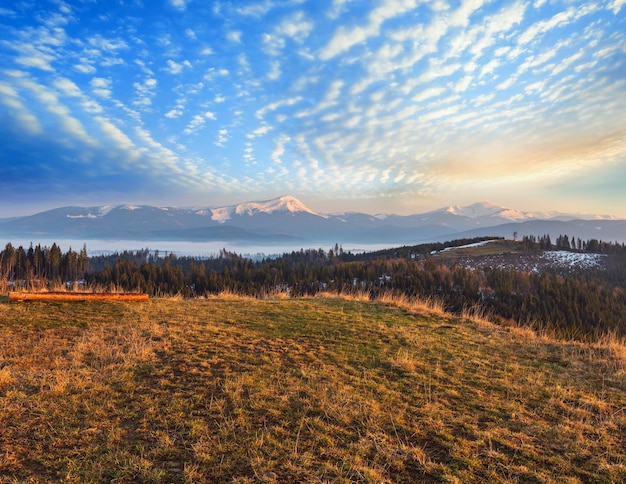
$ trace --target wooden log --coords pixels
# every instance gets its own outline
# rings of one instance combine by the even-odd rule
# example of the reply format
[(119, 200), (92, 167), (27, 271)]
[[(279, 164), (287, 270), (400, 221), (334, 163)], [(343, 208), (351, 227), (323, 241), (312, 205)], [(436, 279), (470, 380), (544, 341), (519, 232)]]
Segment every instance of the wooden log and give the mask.
[(141, 293), (103, 293), (81, 292), (9, 292), (9, 299), (16, 301), (77, 301), (100, 300), (123, 301), (147, 301), (149, 298), (147, 294)]

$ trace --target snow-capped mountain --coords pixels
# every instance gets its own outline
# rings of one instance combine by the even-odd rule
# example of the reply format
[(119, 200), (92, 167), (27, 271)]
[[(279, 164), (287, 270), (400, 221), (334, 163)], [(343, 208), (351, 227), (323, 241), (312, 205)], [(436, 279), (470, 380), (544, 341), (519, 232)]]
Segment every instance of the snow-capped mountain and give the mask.
[(512, 220), (520, 220), (525, 219), (529, 216), (525, 213), (495, 205), (487, 201), (483, 201), (465, 207), (455, 206), (450, 206), (445, 209), (445, 211), (453, 215), (475, 219), (479, 219), (497, 217)]
[(505, 220), (511, 222), (521, 222), (533, 220), (566, 220), (585, 219), (608, 220), (616, 220), (615, 217), (599, 215), (597, 214), (591, 215), (575, 214), (553, 211), (544, 211), (526, 212), (500, 206), (487, 201), (482, 201), (465, 207), (453, 206), (438, 210), (444, 210), (449, 213), (461, 217), (466, 217), (478, 221)]
[(253, 216), (257, 214), (291, 213), (289, 214), (306, 213), (327, 218), (327, 216), (322, 214), (317, 213), (310, 209), (300, 201), (292, 196), (282, 196), (282, 197), (260, 202), (250, 202), (234, 205), (209, 209), (213, 220), (223, 223), (230, 219), (235, 215), (244, 215)]
[(588, 239), (593, 238), (610, 241), (626, 241), (626, 221), (596, 216), (584, 216), (551, 212), (523, 212), (486, 202), (479, 202), (465, 207), (451, 206), (420, 214), (406, 216), (393, 214), (373, 215), (357, 212), (334, 214), (315, 212), (293, 196), (284, 196), (270, 200), (244, 203), (235, 205), (201, 208), (156, 207), (145, 205), (109, 205), (90, 207), (64, 207), (23, 217), (0, 220), (0, 237), (10, 240), (10, 236), (30, 237), (35, 241), (39, 238), (109, 239), (130, 240), (228, 241), (263, 243), (270, 245), (278, 242), (304, 246), (341, 242), (399, 245), (448, 240), (463, 237), (489, 235), (511, 237), (515, 231), (520, 236), (549, 234), (554, 238), (562, 234)]

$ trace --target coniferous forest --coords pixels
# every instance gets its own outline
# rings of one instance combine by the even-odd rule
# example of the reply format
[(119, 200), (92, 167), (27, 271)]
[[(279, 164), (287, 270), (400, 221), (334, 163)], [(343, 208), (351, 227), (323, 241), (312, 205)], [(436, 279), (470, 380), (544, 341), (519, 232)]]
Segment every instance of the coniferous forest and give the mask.
[(540, 271), (523, 271), (505, 267), (468, 268), (454, 261), (432, 257), (434, 253), (446, 247), (478, 242), (487, 238), (417, 245), (360, 254), (347, 253), (337, 244), (331, 249), (303, 249), (272, 258), (253, 260), (223, 249), (218, 255), (209, 258), (183, 257), (147, 249), (88, 257), (86, 245), (78, 252), (71, 249), (64, 253), (55, 243), (50, 247), (13, 247), (9, 242), (0, 253), (0, 283), (6, 290), (58, 288), (89, 290), (141, 291), (153, 296), (202, 297), (227, 292), (257, 297), (266, 297), (279, 294), (294, 297), (313, 296), (321, 292), (349, 293), (356, 292), (369, 294), (372, 298), (389, 292), (410, 297), (431, 298), (440, 302), (447, 311), (456, 315), (475, 307), (500, 324), (530, 326), (562, 337), (583, 340), (594, 340), (608, 334), (622, 339), (626, 337), (626, 245), (595, 240), (582, 241), (562, 235), (553, 243), (548, 236), (525, 238), (519, 242), (527, 253), (558, 249), (579, 252), (604, 254), (607, 260), (603, 267), (581, 268), (565, 271), (548, 267)]

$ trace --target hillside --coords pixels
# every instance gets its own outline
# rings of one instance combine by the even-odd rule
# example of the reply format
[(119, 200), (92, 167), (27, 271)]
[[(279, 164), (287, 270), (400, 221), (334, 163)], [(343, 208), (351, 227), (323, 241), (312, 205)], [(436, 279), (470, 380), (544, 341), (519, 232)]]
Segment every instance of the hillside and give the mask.
[(498, 327), (479, 320), (454, 319), (405, 301), (372, 302), (334, 298), (263, 300), (222, 297), (196, 300), (152, 299), (148, 302), (16, 303), (0, 299), (0, 449), (0, 482), (438, 482), (617, 482), (626, 480), (626, 349), (613, 342), (586, 344), (550, 340), (525, 330)]
[(538, 272), (549, 270), (563, 271), (563, 269), (582, 269), (598, 267), (604, 269), (609, 265), (606, 254), (579, 252), (572, 250), (549, 250), (533, 251), (525, 250), (523, 242), (503, 239), (495, 239), (476, 243), (459, 246), (450, 246), (438, 251), (434, 250), (431, 254), (435, 261), (444, 261), (450, 265), (456, 263), (470, 269), (497, 267), (503, 269), (513, 269), (517, 271)]

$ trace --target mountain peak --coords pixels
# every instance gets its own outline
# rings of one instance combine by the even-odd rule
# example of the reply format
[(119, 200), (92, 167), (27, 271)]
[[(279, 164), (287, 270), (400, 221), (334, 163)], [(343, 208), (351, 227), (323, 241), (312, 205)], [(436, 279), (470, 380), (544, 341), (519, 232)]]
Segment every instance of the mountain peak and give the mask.
[(442, 210), (453, 215), (464, 217), (475, 218), (496, 215), (508, 210), (508, 209), (487, 201), (482, 201), (466, 206), (451, 206)]
[(212, 209), (212, 219), (223, 223), (234, 215), (248, 215), (250, 216), (261, 213), (270, 214), (280, 212), (285, 212), (293, 214), (298, 213), (307, 213), (325, 218), (327, 217), (310, 209), (298, 199), (290, 195), (285, 195), (280, 197), (268, 200), (256, 202), (248, 202), (226, 207), (220, 207)]
[(264, 201), (256, 202), (249, 202), (240, 204), (235, 207), (235, 213), (239, 215), (246, 214), (251, 215), (255, 213), (263, 213), (286, 212), (294, 213), (301, 212), (311, 213), (312, 214), (317, 215), (317, 213), (311, 210), (300, 201), (294, 197), (289, 195), (285, 195), (280, 197)]

